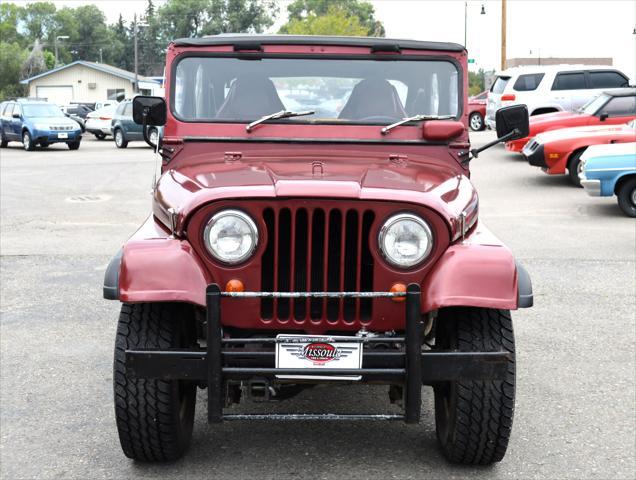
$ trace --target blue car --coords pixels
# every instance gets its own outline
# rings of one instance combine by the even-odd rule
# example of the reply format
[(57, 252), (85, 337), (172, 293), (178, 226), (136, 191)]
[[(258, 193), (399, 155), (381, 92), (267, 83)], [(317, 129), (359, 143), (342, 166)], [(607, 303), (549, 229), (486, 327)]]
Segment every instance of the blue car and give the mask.
[(590, 196), (617, 196), (618, 205), (625, 214), (631, 217), (636, 217), (636, 142), (628, 143), (596, 145), (588, 147), (581, 157), (583, 165), (579, 176), (582, 185)]
[(21, 99), (14, 101), (8, 101), (0, 103), (0, 147), (5, 148), (10, 141), (22, 142), (24, 149), (28, 151), (34, 150), (37, 144), (44, 148), (54, 143), (66, 143), (71, 150), (79, 149), (81, 141), (81, 129), (78, 123), (67, 117), (56, 105), (43, 101)]

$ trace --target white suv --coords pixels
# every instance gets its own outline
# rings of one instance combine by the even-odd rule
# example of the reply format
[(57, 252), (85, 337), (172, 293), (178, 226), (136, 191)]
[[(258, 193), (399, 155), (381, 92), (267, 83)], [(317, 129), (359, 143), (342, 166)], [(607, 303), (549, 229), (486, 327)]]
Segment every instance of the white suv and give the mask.
[(621, 71), (605, 66), (560, 65), (552, 66), (527, 66), (511, 68), (498, 74), (488, 94), (488, 100), (486, 112), (486, 123), (489, 128), (495, 129), (495, 112), (502, 107), (518, 104), (526, 104), (530, 115), (535, 115), (560, 111), (575, 111), (606, 89), (625, 87), (629, 85), (629, 79)]

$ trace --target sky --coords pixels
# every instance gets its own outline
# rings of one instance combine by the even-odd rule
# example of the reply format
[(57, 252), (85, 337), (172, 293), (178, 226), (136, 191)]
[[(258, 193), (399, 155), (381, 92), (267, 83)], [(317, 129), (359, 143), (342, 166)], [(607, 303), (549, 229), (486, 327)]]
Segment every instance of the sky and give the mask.
[[(614, 65), (636, 82), (636, 36), (633, 32), (636, 27), (636, 0), (507, 0), (507, 57), (613, 57)], [(465, 2), (461, 0), (371, 0), (376, 12), (376, 17), (384, 23), (387, 37), (464, 43), (464, 12)], [(500, 69), (501, 15), (501, 0), (469, 0), (467, 4), (467, 45), (470, 58), (476, 59), (471, 68)], [(53, 0), (58, 7), (93, 3), (103, 10), (110, 24), (115, 22), (120, 14), (129, 21), (135, 13), (142, 13), (146, 4), (145, 0)], [(286, 6), (292, 0), (279, 0), (280, 16), (270, 31), (274, 32), (285, 22)], [(486, 12), (483, 16), (480, 12), (482, 4)], [(155, 0), (159, 6), (164, 0)], [(22, 0), (14, 3), (29, 3)]]

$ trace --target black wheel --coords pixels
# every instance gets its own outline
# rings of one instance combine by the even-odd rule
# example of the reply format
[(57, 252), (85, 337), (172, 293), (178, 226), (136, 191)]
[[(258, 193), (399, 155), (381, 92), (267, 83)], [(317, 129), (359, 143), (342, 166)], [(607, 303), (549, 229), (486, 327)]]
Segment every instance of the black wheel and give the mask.
[(469, 120), (469, 125), (472, 131), (480, 131), (484, 129), (484, 120), (481, 114), (477, 112), (475, 112), (470, 115)]
[(618, 204), (622, 211), (627, 215), (631, 217), (636, 217), (636, 178), (632, 178), (620, 183), (616, 191)]
[(26, 130), (25, 130), (22, 135), (22, 141), (24, 150), (29, 151), (33, 151), (35, 147), (35, 145), (33, 141), (30, 133)]
[[(453, 463), (472, 465), (487, 465), (502, 460), (506, 452), (513, 420), (515, 385), (515, 366), (514, 357), (508, 364), (508, 371), (504, 381), (467, 381), (445, 382), (435, 386), (435, 416), (438, 441), (445, 457)], [(436, 325), (436, 348), (446, 350), (469, 351), (506, 351), (514, 354), (514, 340), (512, 323), (509, 311), (478, 308), (459, 307), (441, 310)]]
[(123, 131), (120, 129), (116, 129), (114, 133), (114, 135), (115, 143), (118, 148), (126, 148), (128, 144), (128, 142), (125, 137)]
[(6, 148), (8, 145), (8, 141), (4, 135), (4, 131), (0, 131), (0, 148)]
[(189, 447), (192, 434), (196, 395), (196, 384), (186, 381), (168, 381), (131, 378), (125, 370), (125, 350), (137, 347), (162, 349), (191, 347), (196, 343), (194, 321), (185, 306), (173, 304), (151, 303), (147, 304), (123, 304), (118, 323), (114, 361), (114, 389), (116, 420), (121, 446), (126, 456), (135, 460), (157, 462), (172, 461), (181, 457)]
[(98, 140), (102, 140), (105, 139), (106, 136), (107, 135), (102, 132), (96, 132), (98, 133), (94, 133), (94, 135)]
[(78, 150), (80, 147), (81, 141), (79, 140), (72, 142), (67, 142), (68, 148), (71, 150)]
[(581, 149), (574, 152), (570, 157), (568, 161), (568, 174), (571, 181), (574, 185), (578, 187), (582, 187), (580, 182), (579, 173), (581, 173), (583, 165), (580, 158), (585, 149)]

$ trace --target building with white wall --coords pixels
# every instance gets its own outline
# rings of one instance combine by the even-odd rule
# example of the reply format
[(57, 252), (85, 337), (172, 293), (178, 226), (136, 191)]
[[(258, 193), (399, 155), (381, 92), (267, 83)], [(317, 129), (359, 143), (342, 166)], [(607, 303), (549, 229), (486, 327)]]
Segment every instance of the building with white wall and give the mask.
[[(120, 101), (125, 98), (132, 98), (135, 93), (134, 83), (135, 79), (134, 73), (106, 64), (79, 60), (20, 81), (28, 86), (28, 96), (42, 98), (60, 105), (68, 104), (72, 102), (83, 102), (92, 103), (107, 100), (116, 100)], [(139, 76), (139, 93), (150, 95), (163, 95), (161, 82), (149, 77)]]

